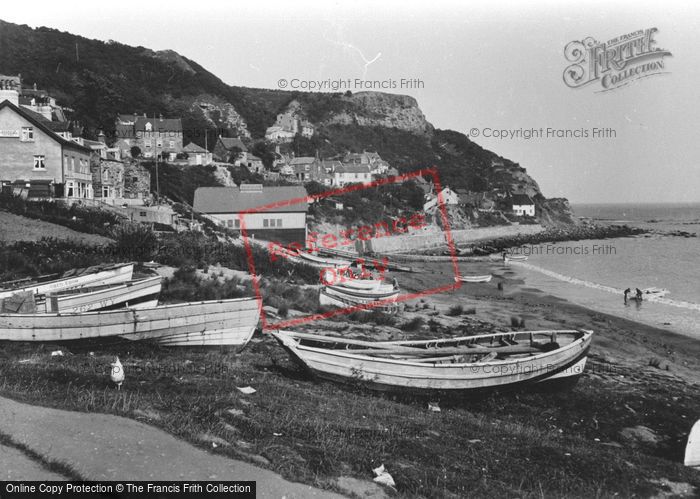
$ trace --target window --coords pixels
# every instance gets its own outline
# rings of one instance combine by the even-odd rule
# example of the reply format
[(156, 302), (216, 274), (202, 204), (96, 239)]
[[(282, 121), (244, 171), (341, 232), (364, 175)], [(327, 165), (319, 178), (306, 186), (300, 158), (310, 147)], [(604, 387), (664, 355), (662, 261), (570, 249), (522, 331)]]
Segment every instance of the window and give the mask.
[(233, 227), (233, 220), (230, 219), (227, 221), (228, 225), (229, 228)]
[(66, 183), (66, 196), (69, 197), (74, 197), (74, 185), (72, 181), (70, 181)]
[(144, 141), (146, 147), (148, 148), (152, 147), (152, 144), (150, 139)]
[(147, 216), (147, 212), (145, 211), (140, 211), (139, 214), (140, 217), (145, 217)]
[(110, 196), (110, 188), (107, 186), (103, 186), (102, 191), (102, 196), (105, 198), (109, 198)]
[(70, 170), (72, 172), (76, 171), (75, 170), (75, 157), (71, 157)]
[(22, 127), (21, 130), (21, 141), (27, 142), (28, 141), (34, 141), (34, 138), (33, 127)]
[(235, 228), (239, 229), (240, 227), (240, 219), (236, 219), (235, 222)]
[(35, 155), (34, 158), (34, 168), (35, 170), (40, 169), (45, 169), (45, 156), (43, 155)]
[(275, 227), (276, 225), (276, 219), (270, 219), (270, 227)]
[(156, 147), (163, 147), (163, 143), (162, 139), (157, 139), (156, 143)]
[(269, 220), (267, 219), (263, 219), (263, 227), (268, 227), (269, 225)]
[(109, 170), (105, 169), (103, 172), (103, 181), (109, 181)]
[(174, 149), (175, 147), (175, 141), (169, 141), (169, 148)]
[(277, 227), (282, 227), (282, 219), (277, 219)]

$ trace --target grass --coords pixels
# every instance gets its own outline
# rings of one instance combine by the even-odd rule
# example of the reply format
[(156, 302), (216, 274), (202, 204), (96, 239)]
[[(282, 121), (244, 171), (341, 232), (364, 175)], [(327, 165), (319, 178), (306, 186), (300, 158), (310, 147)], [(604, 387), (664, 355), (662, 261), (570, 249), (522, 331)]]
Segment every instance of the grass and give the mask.
[(422, 316), (418, 316), (400, 325), (399, 328), (404, 331), (416, 331), (420, 329), (423, 325), (425, 321)]
[[(333, 478), (344, 475), (370, 480), (372, 468), (384, 464), (396, 481), (399, 497), (447, 497), (460, 496), (539, 497), (650, 496), (659, 489), (650, 480), (661, 478), (700, 486), (700, 475), (680, 464), (686, 434), (700, 410), (700, 389), (669, 378), (621, 370), (603, 376), (585, 376), (574, 390), (558, 393), (528, 393), (502, 394), (476, 400), (455, 398), (439, 400), (442, 413), (429, 412), (426, 399), (394, 398), (309, 379), (270, 338), (251, 344), (242, 354), (212, 351), (166, 349), (146, 344), (118, 345), (101, 349), (94, 357), (77, 349), (63, 357), (50, 358), (50, 348), (23, 344), (7, 344), (0, 355), (0, 393), (15, 399), (58, 408), (115, 414), (143, 419), (212, 452), (211, 438), (224, 440), (213, 452), (262, 463), (290, 479), (332, 489)], [(657, 449), (618, 448), (602, 444), (618, 441), (619, 429), (641, 424), (652, 428), (666, 439)], [(114, 390), (108, 379), (109, 362), (116, 353), (123, 361), (127, 378), (121, 391)], [(252, 396), (241, 395), (234, 387), (251, 385), (258, 391)], [(31, 358), (35, 363), (17, 361)]]
[(28, 201), (10, 194), (0, 193), (0, 209), (19, 215), (52, 223), (70, 228), (79, 232), (94, 234), (111, 237), (111, 229), (124, 221), (126, 219), (107, 210), (85, 207), (75, 204), (69, 207), (61, 202), (46, 200)]
[(29, 458), (38, 463), (45, 469), (50, 472), (61, 475), (67, 479), (74, 481), (85, 481), (84, 477), (68, 463), (51, 459), (37, 453), (22, 443), (16, 441), (9, 435), (0, 432), (0, 445), (14, 448), (22, 452)]

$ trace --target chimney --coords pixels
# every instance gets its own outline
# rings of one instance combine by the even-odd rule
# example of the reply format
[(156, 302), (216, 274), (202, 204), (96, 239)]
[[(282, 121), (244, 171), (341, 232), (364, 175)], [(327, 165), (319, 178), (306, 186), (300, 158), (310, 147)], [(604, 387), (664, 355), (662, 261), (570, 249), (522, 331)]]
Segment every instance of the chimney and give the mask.
[(105, 142), (105, 135), (102, 130), (100, 130), (98, 136), (98, 141), (104, 144)]

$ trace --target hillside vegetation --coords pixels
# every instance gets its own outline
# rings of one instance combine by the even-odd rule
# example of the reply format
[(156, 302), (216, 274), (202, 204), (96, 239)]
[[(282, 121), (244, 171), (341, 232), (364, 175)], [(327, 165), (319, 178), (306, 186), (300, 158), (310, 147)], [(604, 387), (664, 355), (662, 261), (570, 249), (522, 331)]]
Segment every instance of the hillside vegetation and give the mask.
[[(209, 148), (213, 148), (215, 135), (243, 136), (250, 145), (263, 139), (266, 128), (274, 123), (277, 115), (296, 101), (303, 117), (316, 125), (317, 134), (311, 139), (294, 143), (296, 155), (319, 155), (324, 158), (365, 150), (374, 150), (402, 172), (432, 166), (437, 167), (443, 185), (486, 193), (491, 197), (501, 199), (511, 192), (526, 193), (532, 197), (547, 223), (572, 223), (572, 216), (566, 203), (552, 203), (545, 207), (545, 198), (536, 182), (517, 164), (481, 147), (459, 132), (435, 129), (427, 120), (413, 97), (378, 92), (344, 93), (303, 93), (230, 86), (195, 62), (170, 50), (157, 52), (143, 47), (133, 47), (113, 41), (103, 42), (44, 27), (35, 28), (0, 21), (0, 74), (21, 74), (25, 85), (35, 84), (57, 98), (58, 103), (73, 110), (70, 117), (84, 126), (84, 137), (94, 138), (101, 129), (109, 136), (114, 130), (114, 118), (119, 113), (143, 113), (182, 117), (186, 139), (204, 145), (206, 128)], [(190, 185), (196, 187), (201, 184), (194, 178)], [(190, 194), (183, 191), (181, 199), (190, 198)]]

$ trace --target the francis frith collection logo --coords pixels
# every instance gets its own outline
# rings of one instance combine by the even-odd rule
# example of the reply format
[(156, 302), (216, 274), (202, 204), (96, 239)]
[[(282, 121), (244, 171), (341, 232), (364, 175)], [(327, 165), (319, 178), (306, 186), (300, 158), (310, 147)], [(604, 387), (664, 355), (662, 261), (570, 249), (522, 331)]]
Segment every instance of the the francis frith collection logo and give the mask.
[(579, 88), (597, 82), (602, 87), (598, 92), (613, 90), (640, 79), (666, 72), (664, 57), (673, 55), (667, 50), (658, 48), (654, 37), (658, 32), (657, 28), (649, 28), (617, 37), (602, 43), (590, 37), (568, 43), (565, 48), (565, 58), (571, 63), (564, 71), (563, 78), (566, 85), (572, 88)]

